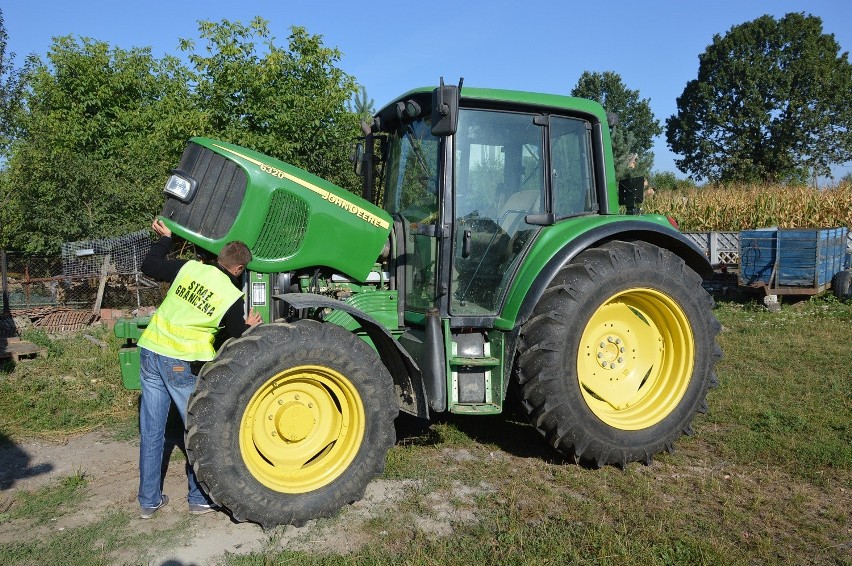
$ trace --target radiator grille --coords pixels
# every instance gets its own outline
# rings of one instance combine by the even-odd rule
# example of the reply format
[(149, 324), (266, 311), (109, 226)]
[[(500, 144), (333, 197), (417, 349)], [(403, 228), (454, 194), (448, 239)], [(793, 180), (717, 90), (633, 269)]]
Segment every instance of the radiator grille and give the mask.
[(173, 198), (167, 198), (162, 214), (192, 231), (212, 239), (222, 239), (231, 228), (244, 199), (247, 183), (246, 174), (237, 164), (214, 152), (195, 143), (190, 143), (184, 151), (180, 164), (180, 170), (194, 178), (198, 183), (196, 195), (190, 203), (183, 203)]
[(274, 192), (261, 232), (252, 250), (254, 257), (258, 259), (281, 259), (294, 255), (302, 244), (307, 226), (308, 214), (308, 208), (306, 203), (303, 199), (282, 190)]

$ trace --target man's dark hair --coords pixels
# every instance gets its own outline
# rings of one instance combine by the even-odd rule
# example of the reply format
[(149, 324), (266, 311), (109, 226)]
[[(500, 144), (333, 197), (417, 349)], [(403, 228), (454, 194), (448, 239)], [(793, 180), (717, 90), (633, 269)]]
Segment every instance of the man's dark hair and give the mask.
[(246, 244), (241, 241), (233, 241), (226, 244), (219, 253), (217, 259), (219, 264), (226, 268), (231, 268), (239, 266), (246, 266), (252, 259), (252, 253)]

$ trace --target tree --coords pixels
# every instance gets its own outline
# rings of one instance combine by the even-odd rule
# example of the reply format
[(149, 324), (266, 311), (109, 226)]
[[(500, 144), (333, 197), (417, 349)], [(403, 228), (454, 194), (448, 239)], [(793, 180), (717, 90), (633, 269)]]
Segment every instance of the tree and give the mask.
[[(358, 117), (347, 109), (347, 103), (356, 92), (355, 80), (336, 66), (341, 56), (339, 50), (323, 46), (320, 36), (309, 35), (303, 27), (292, 27), (286, 48), (277, 46), (265, 20), (257, 17), (247, 26), (237, 22), (200, 22), (201, 37), (208, 42), (204, 53), (195, 51), (193, 42), (182, 39), (182, 48), (190, 53), (189, 58), (197, 74), (197, 105), (205, 113), (207, 135), (252, 148), (302, 168), (347, 188), (355, 189), (358, 185), (350, 160), (352, 142), (359, 133)], [(256, 43), (256, 39), (262, 41), (262, 49)]]
[(618, 123), (612, 130), (612, 142), (617, 178), (640, 176), (649, 176), (654, 157), (650, 150), (653, 145), (653, 138), (663, 132), (660, 123), (652, 113), (649, 99), (640, 99), (638, 91), (628, 89), (618, 74), (610, 71), (602, 73), (592, 73), (587, 71), (583, 73), (571, 93), (574, 96), (595, 100), (603, 106), (605, 110), (618, 116)]
[[(13, 245), (32, 253), (55, 253), (62, 242), (116, 235), (144, 228), (163, 205), (162, 187), (169, 170), (178, 163), (187, 139), (194, 135), (216, 137), (273, 155), (345, 186), (358, 187), (349, 158), (352, 141), (359, 131), (357, 117), (345, 107), (355, 92), (355, 80), (335, 66), (341, 53), (323, 46), (319, 36), (311, 36), (302, 28), (293, 28), (287, 49), (276, 46), (264, 20), (257, 18), (251, 24), (199, 22), (199, 33), (208, 42), (203, 53), (194, 52), (193, 42), (181, 39), (181, 48), (190, 53), (191, 68), (172, 55), (155, 60), (149, 48), (122, 49), (88, 38), (56, 38), (45, 62), (37, 59), (24, 77), (29, 87), (24, 96), (18, 137), (12, 147), (7, 170), (0, 172), (0, 188), (9, 187), (10, 204), (3, 207), (4, 218), (17, 209), (20, 223), (9, 239)], [(255, 36), (265, 41), (262, 54), (254, 41)]]
[(14, 192), (9, 182), (6, 166), (11, 144), (19, 134), (19, 125), (26, 85), (25, 76), (30, 65), (27, 61), (21, 69), (15, 66), (15, 53), (7, 51), (8, 41), (2, 10), (0, 8), (0, 249), (5, 249), (10, 243), (11, 234), (18, 231), (19, 217), (13, 204)]
[(24, 78), (32, 63), (28, 61), (20, 68), (15, 68), (16, 53), (7, 51), (8, 37), (5, 27), (2, 9), (0, 9), (0, 159), (5, 159), (8, 155), (9, 146), (16, 136), (19, 130), (18, 121), (23, 105), (23, 100), (26, 84)]
[(374, 99), (368, 97), (366, 89), (363, 85), (359, 85), (357, 92), (355, 94), (353, 99), (348, 103), (347, 108), (357, 116), (361, 120), (367, 121), (369, 123), (372, 117), (375, 113), (375, 104)]
[(688, 82), (677, 102), (678, 112), (666, 120), (666, 137), (671, 150), (684, 157), (675, 162), (679, 169), (696, 179), (705, 178), (712, 181), (775, 182), (805, 180), (810, 174), (829, 175), (831, 165), (852, 160), (852, 68), (848, 61), (848, 52), (841, 53), (833, 34), (823, 34), (821, 18), (792, 12), (778, 21), (769, 15), (732, 27), (724, 36), (714, 35), (712, 42), (699, 57), (698, 78)]
[(674, 172), (664, 171), (658, 171), (651, 174), (649, 181), (651, 188), (656, 191), (663, 190), (682, 190), (696, 187), (695, 181), (688, 179), (678, 179)]
[(25, 99), (26, 111), (20, 119), (21, 130), (9, 158), (8, 183), (14, 190), (14, 205), (22, 212), (20, 229), (12, 240), (16, 247), (34, 253), (56, 253), (62, 242), (121, 234), (145, 226), (162, 204), (162, 182), (167, 171), (178, 161), (186, 138), (201, 126), (200, 117), (190, 104), (187, 73), (174, 56), (155, 61), (148, 48), (124, 50), (86, 38), (78, 40), (68, 36), (56, 39), (47, 56), (48, 63), (37, 59), (26, 77), (30, 87)]

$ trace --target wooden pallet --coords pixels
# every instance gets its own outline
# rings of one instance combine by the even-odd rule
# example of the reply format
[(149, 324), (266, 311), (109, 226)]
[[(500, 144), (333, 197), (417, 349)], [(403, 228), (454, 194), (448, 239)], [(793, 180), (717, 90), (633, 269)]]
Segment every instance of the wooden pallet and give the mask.
[(47, 348), (42, 347), (30, 342), (21, 340), (20, 338), (0, 338), (0, 360), (7, 359), (11, 359), (17, 363), (24, 359), (47, 356)]

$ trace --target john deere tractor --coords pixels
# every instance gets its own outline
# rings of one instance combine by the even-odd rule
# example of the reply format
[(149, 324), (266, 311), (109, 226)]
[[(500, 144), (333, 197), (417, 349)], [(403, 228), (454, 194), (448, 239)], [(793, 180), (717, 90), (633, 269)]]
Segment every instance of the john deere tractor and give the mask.
[[(308, 172), (249, 149), (207, 138), (193, 138), (166, 184), (162, 219), (174, 234), (213, 254), (231, 239), (246, 241), (255, 256), (244, 278), (247, 304), (261, 313), (266, 322), (223, 344), (216, 358), (204, 366), (189, 404), (186, 440), (189, 459), (208, 494), (237, 518), (268, 525), (301, 524), (361, 498), (368, 482), (383, 470), (386, 454), (395, 441), (394, 421), (401, 411), (425, 419), (446, 413), (476, 416), (501, 413), (508, 395), (515, 393), (545, 442), (571, 458), (598, 466), (650, 461), (690, 430), (694, 415), (705, 410), (706, 391), (717, 383), (713, 364), (722, 355), (715, 338), (720, 328), (701, 280), (713, 271), (703, 255), (663, 216), (638, 214), (642, 182), (616, 183), (607, 115), (596, 102), (564, 96), (443, 85), (409, 91), (380, 110), (364, 128), (355, 163), (365, 182), (360, 197)], [(128, 343), (122, 354), (125, 384), (138, 380), (138, 358), (132, 342), (146, 322), (139, 320), (116, 327)]]

